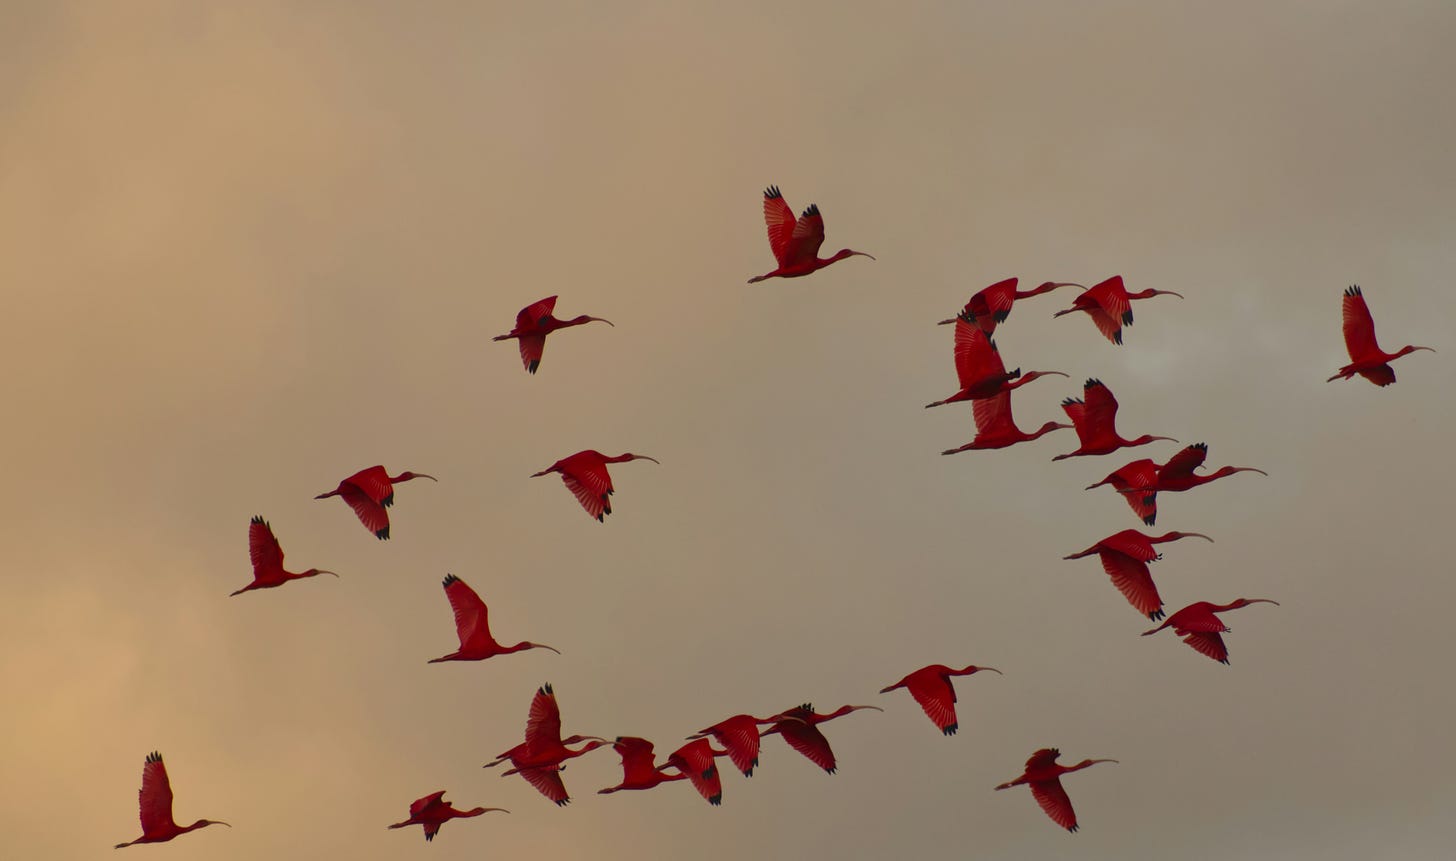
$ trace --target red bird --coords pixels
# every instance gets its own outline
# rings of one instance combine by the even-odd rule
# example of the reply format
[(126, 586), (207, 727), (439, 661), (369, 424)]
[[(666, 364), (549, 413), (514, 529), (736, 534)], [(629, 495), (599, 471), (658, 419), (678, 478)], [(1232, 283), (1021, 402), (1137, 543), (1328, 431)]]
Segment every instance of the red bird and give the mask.
[(884, 710), (874, 706), (857, 706), (845, 705), (831, 713), (822, 715), (815, 712), (811, 703), (806, 703), (769, 718), (774, 724), (763, 735), (779, 733), (791, 747), (830, 774), (834, 774), (837, 769), (836, 759), (828, 742), (817, 726), (853, 711), (863, 709)]
[(1079, 827), (1069, 798), (1060, 783), (1060, 776), (1103, 762), (1118, 762), (1113, 759), (1086, 759), (1074, 766), (1063, 766), (1055, 762), (1061, 753), (1055, 747), (1037, 750), (1026, 762), (1024, 774), (1014, 780), (995, 786), (996, 791), (1028, 783), (1034, 798), (1049, 817), (1060, 826), (1075, 833)]
[(123, 848), (134, 844), (167, 842), (182, 834), (214, 824), (230, 825), (225, 822), (201, 819), (186, 827), (178, 826), (173, 819), (172, 810), (173, 795), (165, 766), (160, 752), (152, 752), (145, 759), (139, 796), (140, 820), (143, 832), (142, 836), (128, 843), (117, 844), (115, 848)]
[(1256, 468), (1225, 466), (1208, 475), (1195, 475), (1194, 470), (1202, 466), (1207, 456), (1207, 444), (1197, 443), (1183, 449), (1158, 468), (1154, 482), (1146, 488), (1148, 492), (1181, 492), (1242, 471), (1252, 471), (1267, 476), (1266, 472)]
[(333, 572), (315, 568), (309, 569), (301, 573), (291, 573), (283, 569), (283, 551), (270, 526), (261, 516), (253, 516), (249, 531), (249, 547), (254, 576), (253, 582), (229, 595), (235, 596), (251, 590), (277, 587), (291, 580), (301, 579), (322, 574), (338, 575)]
[[(559, 773), (564, 760), (576, 757), (609, 743), (600, 737), (574, 735), (562, 740), (560, 733), (560, 713), (552, 687), (549, 683), (542, 686), (533, 697), (525, 733), (525, 741), (503, 753), (483, 767), (489, 768), (509, 760), (514, 767), (501, 775), (519, 774), (541, 793), (559, 806), (564, 806), (570, 799)], [(566, 745), (587, 742), (580, 749), (572, 750)]]
[(1145, 490), (1155, 482), (1158, 466), (1152, 459), (1140, 459), (1127, 464), (1110, 474), (1102, 480), (1085, 488), (1090, 490), (1108, 483), (1122, 495), (1134, 512), (1146, 525), (1154, 525), (1157, 516), (1156, 493)]
[(946, 736), (954, 735), (959, 728), (955, 707), (957, 699), (950, 677), (973, 674), (982, 670), (1002, 673), (998, 669), (971, 665), (959, 670), (953, 669), (944, 665), (932, 664), (915, 671), (894, 684), (879, 690), (883, 695), (901, 687), (907, 689), (937, 728)]
[(1163, 557), (1153, 549), (1153, 544), (1177, 540), (1186, 537), (1199, 537), (1212, 542), (1208, 536), (1198, 533), (1171, 531), (1159, 537), (1148, 536), (1129, 528), (1106, 538), (1083, 551), (1062, 558), (1070, 560), (1081, 558), (1095, 553), (1099, 555), (1103, 568), (1117, 588), (1134, 608), (1152, 620), (1163, 618), (1163, 603), (1149, 572), (1148, 564)]
[(1191, 604), (1171, 615), (1158, 627), (1145, 632), (1141, 636), (1152, 635), (1165, 628), (1172, 627), (1176, 635), (1196, 651), (1226, 665), (1229, 664), (1227, 648), (1220, 634), (1231, 630), (1214, 614), (1245, 607), (1253, 603), (1269, 603), (1278, 605), (1277, 601), (1266, 599), (1248, 599), (1240, 598), (1226, 605), (1217, 605), (1202, 601)]
[(978, 431), (973, 441), (957, 448), (943, 451), (943, 456), (969, 450), (999, 449), (1019, 443), (1036, 439), (1052, 430), (1069, 428), (1073, 425), (1047, 421), (1037, 432), (1026, 434), (1016, 427), (1011, 412), (1011, 392), (1005, 391), (992, 398), (973, 401), (973, 415)]
[(798, 277), (807, 275), (840, 260), (856, 255), (874, 258), (868, 254), (844, 248), (826, 260), (816, 257), (824, 239), (824, 223), (817, 204), (810, 205), (796, 221), (790, 208), (775, 185), (764, 191), (763, 209), (770, 245), (779, 266), (772, 271), (749, 279), (750, 284), (774, 277)]
[(666, 765), (677, 769), (679, 773), (686, 775), (700, 794), (713, 806), (720, 806), (722, 797), (721, 777), (714, 761), (715, 757), (727, 755), (727, 751), (713, 748), (707, 738), (700, 738), (689, 742), (669, 755)]
[(1155, 441), (1177, 441), (1172, 438), (1144, 434), (1134, 440), (1123, 439), (1116, 431), (1115, 424), (1118, 402), (1106, 385), (1097, 379), (1089, 378), (1084, 385), (1084, 399), (1067, 398), (1062, 403), (1062, 407), (1072, 422), (1081, 444), (1077, 450), (1053, 457), (1055, 461), (1077, 456), (1107, 454), (1120, 448), (1140, 446)]
[(565, 321), (554, 318), (553, 313), (558, 296), (553, 295), (540, 300), (518, 312), (515, 327), (507, 334), (494, 337), (493, 341), (517, 339), (521, 356), (525, 369), (533, 375), (538, 370), (541, 360), (547, 335), (557, 330), (580, 325), (594, 321), (605, 322), (614, 327), (612, 323), (606, 319), (582, 315)]
[(1009, 374), (1006, 370), (995, 342), (963, 317), (956, 322), (954, 352), (956, 369), (961, 388), (957, 393), (945, 399), (927, 404), (927, 408), (955, 402), (991, 398), (1002, 392), (1008, 392), (1039, 377), (1053, 374), (1067, 377), (1065, 373), (1033, 371), (1022, 375), (1019, 368)]
[(754, 769), (758, 764), (760, 741), (759, 724), (773, 723), (773, 718), (759, 719), (746, 714), (741, 714), (730, 717), (687, 738), (691, 740), (711, 736), (726, 749), (728, 756), (745, 777), (751, 777)]
[(619, 785), (599, 790), (597, 794), (608, 794), (625, 790), (644, 790), (653, 788), (662, 783), (689, 778), (686, 773), (669, 774), (663, 771), (670, 764), (654, 765), (654, 744), (640, 737), (617, 737), (612, 745), (621, 757), (623, 770), (623, 780)]
[(594, 450), (583, 450), (556, 462), (551, 466), (530, 476), (539, 477), (555, 472), (559, 474), (564, 483), (571, 491), (588, 514), (599, 522), (603, 522), (605, 515), (612, 513), (609, 497), (615, 492), (606, 464), (621, 463), (639, 459), (660, 463), (649, 456), (627, 453), (614, 457), (609, 457)]
[(363, 525), (380, 540), (388, 540), (390, 528), (387, 510), (394, 502), (394, 485), (418, 478), (428, 478), (433, 481), (438, 481), (433, 476), (406, 471), (394, 477), (389, 477), (383, 466), (377, 465), (361, 471), (341, 481), (335, 490), (317, 495), (314, 499), (323, 499), (340, 495), (353, 510)]
[(1385, 353), (1376, 342), (1373, 320), (1360, 288), (1354, 284), (1344, 292), (1342, 308), (1344, 338), (1351, 363), (1340, 368), (1338, 372), (1327, 380), (1349, 379), (1358, 374), (1378, 386), (1383, 387), (1394, 383), (1396, 379), (1394, 372), (1388, 363), (1411, 352), (1422, 350), (1435, 352), (1433, 348), (1407, 345), (1394, 354)]
[[(1085, 290), (1082, 285), (1071, 282), (1045, 282), (1031, 291), (1016, 290), (1019, 278), (1011, 277), (995, 283), (975, 293), (966, 304), (959, 316), (967, 317), (988, 336), (994, 334), (996, 326), (1006, 320), (1015, 301), (1032, 297), (1063, 286), (1075, 286)], [(939, 326), (954, 323), (957, 317), (939, 321)]]
[(1078, 311), (1084, 311), (1091, 317), (1098, 328), (1107, 339), (1118, 345), (1122, 344), (1122, 327), (1133, 325), (1133, 315), (1130, 305), (1130, 300), (1145, 299), (1157, 295), (1173, 295), (1183, 298), (1181, 294), (1170, 291), (1149, 289), (1130, 294), (1126, 290), (1121, 276), (1115, 275), (1082, 293), (1075, 299), (1072, 307), (1055, 313), (1054, 318)]
[(474, 661), (534, 648), (544, 648), (560, 654), (558, 650), (547, 645), (523, 641), (507, 648), (497, 642), (490, 633), (487, 606), (473, 589), (457, 577), (447, 574), (443, 581), (444, 590), (453, 610), (460, 646), (457, 651), (429, 661), (429, 663), (452, 661)]
[(454, 808), (451, 803), (443, 800), (445, 789), (412, 802), (409, 810), (410, 816), (407, 820), (389, 825), (387, 829), (397, 829), (417, 824), (423, 827), (424, 837), (427, 842), (432, 841), (443, 824), (451, 819), (475, 817), (488, 812), (510, 812), (506, 809), (478, 807), (465, 811)]

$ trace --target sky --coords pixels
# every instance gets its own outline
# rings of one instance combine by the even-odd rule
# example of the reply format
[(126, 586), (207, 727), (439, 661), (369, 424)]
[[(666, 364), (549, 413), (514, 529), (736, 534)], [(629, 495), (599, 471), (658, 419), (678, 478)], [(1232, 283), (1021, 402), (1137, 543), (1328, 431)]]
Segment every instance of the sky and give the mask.
[[(1454, 7), (1440, 2), (596, 4), (3, 3), (0, 56), (0, 293), (3, 297), (4, 600), (0, 602), (0, 835), (13, 857), (94, 859), (140, 834), (135, 797), (146, 752), (165, 754), (180, 819), (232, 823), (127, 852), (162, 858), (771, 858), (952, 854), (964, 858), (1438, 859), (1455, 839), (1450, 641), (1440, 614), (1456, 597), (1440, 526), (1449, 507), (1456, 268)], [(1112, 491), (1081, 489), (1132, 459), (1171, 457), (1179, 443), (1051, 463), (1077, 443), (1068, 430), (1008, 450), (940, 456), (975, 435), (968, 406), (922, 407), (955, 391), (948, 318), (978, 288), (1007, 277), (1092, 283), (1111, 276), (1184, 295), (1138, 302), (1122, 348), (1106, 342), (1082, 314), (1053, 319), (1075, 288), (1019, 302), (996, 338), (1009, 367), (1063, 371), (1014, 395), (1016, 421), (1035, 430), (1095, 376), (1118, 395), (1120, 430), (1209, 443), (1209, 463), (1263, 468), (1161, 500), (1157, 526), (1213, 536), (1169, 545), (1153, 572), (1170, 612), (1195, 600), (1276, 599), (1227, 615), (1230, 667), (1199, 656), (1129, 608), (1093, 559), (1061, 559), (1137, 521)], [(721, 809), (681, 785), (599, 797), (622, 773), (605, 749), (572, 761), (563, 776), (575, 800), (565, 809), (479, 765), (520, 741), (532, 692), (554, 685), (567, 733), (646, 736), (665, 754), (690, 733), (735, 713), (876, 704), (825, 726), (841, 767), (830, 777), (771, 737), (751, 781), (726, 771)], [(744, 282), (773, 268), (760, 212), (769, 183), (797, 210), (819, 203), (832, 250), (869, 251), (803, 279)], [(1344, 363), (1339, 295), (1362, 285), (1384, 347), (1434, 346), (1397, 362), (1395, 387), (1324, 380)], [(498, 638), (556, 646), (474, 663), (426, 665), (457, 646), (440, 580), (450, 572), (482, 594)], [(1083, 830), (1067, 835), (1021, 789), (996, 793), (1036, 748), (1055, 746), (1070, 760), (1118, 758), (1064, 779)], [(312, 498), (373, 463), (437, 475), (399, 488), (388, 543), (374, 540), (340, 501)], [(583, 448), (657, 457), (614, 467), (614, 515), (594, 523), (555, 478), (529, 475)], [(1005, 672), (958, 679), (960, 734), (943, 738), (904, 692), (876, 692), (927, 663), (992, 665)], [(245, 535), (252, 515), (270, 520), (293, 570), (319, 566), (341, 574), (228, 598), (251, 578)], [(558, 315), (611, 319), (551, 336), (539, 374), (527, 375), (505, 333), (522, 307), (556, 293)], [(446, 825), (434, 843), (384, 827), (439, 788), (456, 804), (512, 810)]]

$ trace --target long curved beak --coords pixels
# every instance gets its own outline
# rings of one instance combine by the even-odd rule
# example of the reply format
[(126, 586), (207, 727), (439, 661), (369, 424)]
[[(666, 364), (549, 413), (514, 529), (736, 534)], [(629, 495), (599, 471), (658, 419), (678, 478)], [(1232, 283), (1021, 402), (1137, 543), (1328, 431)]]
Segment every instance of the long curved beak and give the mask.
[(420, 478), (427, 478), (438, 483), (438, 479), (433, 476), (425, 474), (415, 473), (413, 477)]
[(328, 574), (336, 577), (340, 576), (335, 572), (330, 571), (326, 570), (320, 569), (315, 573), (320, 574)]
[(643, 459), (651, 461), (656, 464), (661, 465), (659, 461), (649, 456), (637, 455), (637, 459)]
[(978, 671), (991, 671), (1000, 674), (1005, 675), (1000, 670), (995, 668), (982, 666), (983, 667), (978, 667)]
[(1181, 534), (1185, 537), (1199, 537), (1209, 541), (1209, 542), (1214, 543), (1214, 539), (1204, 534), (1198, 533), (1185, 532)]
[(615, 326), (612, 322), (604, 318), (588, 317), (588, 321), (593, 321), (606, 322), (610, 326)]
[(546, 644), (534, 643), (531, 645), (535, 648), (540, 648), (550, 650), (559, 655), (562, 653), (557, 649)]
[(857, 252), (852, 252), (852, 256), (858, 255), (859, 256), (865, 256), (873, 260), (877, 260), (874, 256), (864, 252), (859, 252), (855, 251)]
[(945, 319), (938, 322), (937, 325), (944, 325), (953, 324), (957, 318), (953, 318)]

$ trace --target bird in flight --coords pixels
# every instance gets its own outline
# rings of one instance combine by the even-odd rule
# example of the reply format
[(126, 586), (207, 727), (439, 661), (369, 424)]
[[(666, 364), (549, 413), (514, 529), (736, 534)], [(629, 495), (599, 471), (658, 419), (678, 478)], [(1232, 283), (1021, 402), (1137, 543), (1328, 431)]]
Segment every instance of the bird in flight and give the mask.
[(1034, 440), (1055, 429), (1073, 428), (1070, 424), (1048, 422), (1035, 432), (1025, 433), (1015, 425), (1011, 412), (1011, 391), (1004, 391), (991, 398), (973, 401), (973, 416), (977, 429), (977, 434), (973, 441), (957, 448), (943, 451), (943, 456), (969, 450), (980, 450), (1004, 448), (1018, 443)]
[(540, 366), (546, 337), (554, 331), (595, 321), (605, 322), (614, 327), (611, 322), (603, 318), (581, 315), (566, 321), (555, 318), (553, 312), (558, 296), (553, 295), (538, 301), (518, 312), (515, 326), (509, 333), (493, 337), (493, 341), (517, 339), (524, 368), (534, 375)]
[(1359, 285), (1352, 285), (1344, 293), (1342, 305), (1343, 335), (1351, 363), (1340, 368), (1327, 382), (1339, 379), (1349, 379), (1358, 374), (1378, 386), (1383, 387), (1396, 382), (1395, 373), (1388, 363), (1413, 351), (1424, 350), (1435, 352), (1434, 348), (1408, 345), (1395, 353), (1385, 353), (1376, 342), (1373, 319)]
[(1181, 294), (1171, 291), (1148, 289), (1135, 293), (1127, 293), (1121, 276), (1115, 275), (1078, 295), (1071, 307), (1055, 313), (1054, 317), (1081, 311), (1086, 312), (1104, 336), (1115, 345), (1122, 345), (1122, 328), (1134, 324), (1130, 301), (1144, 299), (1157, 295), (1173, 295), (1183, 298)]
[(1008, 373), (995, 342), (963, 316), (955, 322), (954, 357), (960, 390), (947, 398), (927, 404), (926, 408), (962, 401), (987, 399), (1004, 392), (1008, 392), (1042, 376), (1051, 375), (1068, 376), (1061, 372), (1032, 371), (1022, 374), (1020, 368)]
[(714, 761), (716, 757), (727, 755), (728, 751), (712, 748), (710, 740), (701, 737), (690, 741), (669, 755), (666, 765), (674, 768), (689, 779), (698, 792), (713, 806), (720, 806), (722, 797), (721, 776)]
[(1163, 619), (1163, 603), (1149, 572), (1148, 563), (1162, 558), (1152, 545), (1188, 537), (1199, 537), (1212, 542), (1208, 536), (1198, 533), (1172, 531), (1158, 537), (1149, 536), (1129, 528), (1103, 539), (1087, 549), (1062, 558), (1072, 560), (1098, 553), (1104, 570), (1118, 589), (1133, 607), (1151, 620)]
[(1071, 421), (1080, 441), (1079, 447), (1071, 452), (1055, 456), (1054, 461), (1079, 456), (1107, 454), (1120, 448), (1140, 446), (1155, 441), (1177, 441), (1172, 438), (1145, 434), (1133, 440), (1124, 439), (1116, 431), (1115, 422), (1119, 404), (1108, 387), (1098, 379), (1088, 378), (1084, 384), (1083, 398), (1066, 398), (1061, 406)]
[[(1030, 291), (1020, 291), (1016, 289), (1019, 279), (1012, 277), (992, 284), (973, 294), (958, 316), (967, 317), (988, 336), (994, 334), (996, 326), (1006, 320), (1015, 301), (1033, 297), (1063, 286), (1075, 286), (1085, 290), (1082, 285), (1071, 282), (1045, 282)], [(939, 325), (953, 324), (957, 317), (939, 321)]]
[(1036, 751), (1026, 762), (1023, 775), (1013, 780), (996, 786), (996, 791), (1024, 784), (1029, 785), (1034, 798), (1049, 817), (1060, 826), (1075, 833), (1079, 827), (1071, 802), (1060, 782), (1060, 776), (1103, 762), (1118, 762), (1113, 759), (1086, 759), (1074, 766), (1062, 766), (1055, 761), (1061, 755), (1057, 748), (1046, 748)]
[(362, 524), (380, 540), (388, 540), (390, 536), (390, 526), (387, 510), (394, 503), (394, 485), (418, 478), (426, 478), (437, 481), (433, 476), (407, 471), (391, 478), (383, 466), (376, 465), (360, 471), (340, 482), (335, 490), (317, 495), (314, 499), (324, 499), (339, 495), (351, 507)]
[(287, 572), (283, 567), (283, 551), (269, 524), (260, 516), (253, 516), (249, 531), (249, 547), (254, 576), (253, 582), (229, 594), (235, 596), (254, 589), (273, 588), (290, 581), (325, 574), (338, 576), (335, 572), (314, 568), (298, 573)]
[(640, 737), (617, 737), (613, 743), (613, 747), (622, 759), (623, 780), (615, 786), (598, 790), (598, 794), (609, 794), (626, 790), (644, 790), (653, 788), (665, 782), (686, 779), (690, 776), (684, 772), (670, 774), (664, 771), (670, 764), (655, 765), (654, 744)]
[(958, 729), (958, 720), (955, 708), (957, 697), (951, 680), (952, 676), (971, 675), (980, 671), (1002, 672), (994, 668), (971, 665), (958, 670), (944, 665), (932, 664), (912, 672), (896, 683), (880, 690), (882, 694), (901, 688), (908, 690), (932, 722), (946, 736), (955, 735)]
[[(575, 735), (562, 739), (560, 712), (552, 686), (548, 683), (538, 689), (533, 698), (528, 715), (524, 742), (502, 753), (494, 760), (482, 767), (490, 768), (509, 760), (513, 767), (501, 776), (519, 774), (543, 795), (560, 807), (571, 801), (560, 775), (564, 761), (611, 743), (600, 737)], [(568, 745), (586, 742), (581, 748), (572, 750)]]
[(477, 661), (500, 655), (536, 648), (547, 649), (560, 654), (558, 650), (548, 645), (523, 641), (507, 648), (495, 640), (490, 631), (487, 606), (474, 590), (463, 581), (451, 574), (447, 574), (443, 581), (444, 590), (453, 610), (460, 646), (458, 651), (427, 661), (431, 663), (453, 661)]
[(1277, 601), (1266, 599), (1250, 599), (1240, 598), (1228, 604), (1216, 605), (1205, 601), (1195, 602), (1172, 614), (1158, 627), (1144, 632), (1141, 636), (1149, 636), (1169, 627), (1173, 628), (1176, 636), (1182, 637), (1184, 642), (1196, 651), (1226, 665), (1228, 664), (1228, 651), (1221, 634), (1230, 630), (1218, 617), (1217, 613), (1242, 608), (1254, 603), (1269, 603), (1278, 605)]
[(723, 720), (688, 737), (690, 740), (710, 736), (725, 748), (732, 762), (746, 777), (751, 777), (759, 762), (760, 736), (758, 725), (773, 723), (775, 718), (759, 719), (747, 714), (739, 714)]
[(176, 824), (172, 814), (173, 795), (165, 765), (160, 752), (152, 752), (146, 756), (142, 776), (142, 785), (139, 791), (139, 811), (143, 835), (132, 841), (115, 845), (118, 849), (137, 844), (166, 842), (182, 834), (214, 824), (221, 824), (231, 827), (228, 823), (214, 820), (200, 819), (188, 826), (183, 827)]
[(819, 729), (818, 725), (860, 709), (884, 710), (875, 706), (861, 706), (845, 705), (827, 715), (814, 712), (812, 704), (806, 703), (769, 718), (774, 723), (763, 735), (778, 733), (794, 749), (830, 774), (834, 774), (837, 769), (836, 759), (828, 741)]
[(614, 493), (613, 483), (606, 466), (613, 463), (620, 463), (641, 459), (659, 463), (655, 458), (631, 453), (610, 457), (594, 450), (583, 450), (558, 461), (549, 467), (534, 474), (530, 477), (540, 477), (554, 472), (559, 474), (563, 482), (590, 516), (600, 522), (612, 511), (609, 497)]
[(858, 255), (876, 259), (870, 254), (843, 248), (828, 259), (821, 259), (817, 255), (824, 240), (824, 223), (817, 204), (811, 204), (797, 220), (776, 186), (770, 186), (764, 193), (763, 207), (770, 245), (778, 264), (774, 270), (747, 280), (751, 284), (775, 277), (790, 278), (804, 276), (845, 258)]
[(407, 820), (389, 825), (387, 829), (398, 829), (417, 824), (422, 826), (425, 840), (432, 841), (443, 824), (451, 819), (475, 817), (488, 812), (510, 812), (501, 808), (476, 807), (470, 810), (460, 810), (453, 807), (451, 803), (443, 800), (445, 789), (413, 801), (409, 809), (410, 816)]

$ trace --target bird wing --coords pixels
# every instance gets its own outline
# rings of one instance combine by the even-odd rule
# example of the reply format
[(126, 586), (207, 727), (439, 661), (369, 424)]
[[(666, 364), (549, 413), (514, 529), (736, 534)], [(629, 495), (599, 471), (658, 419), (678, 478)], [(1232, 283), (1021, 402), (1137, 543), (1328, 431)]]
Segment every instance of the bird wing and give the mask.
[(1091, 298), (1116, 325), (1129, 325), (1133, 322), (1130, 304), (1121, 276), (1114, 276), (1090, 289), (1083, 294)]
[(605, 514), (610, 513), (606, 493), (598, 491), (590, 487), (575, 475), (563, 472), (562, 480), (588, 514), (599, 521), (603, 520)]
[(988, 311), (996, 323), (1004, 322), (1013, 306), (1018, 279), (1014, 277), (1000, 281), (985, 288), (976, 295), (982, 297)]
[(392, 502), (393, 488), (386, 471), (382, 465), (377, 465), (363, 470), (348, 478), (346, 482), (362, 492), (373, 501), (387, 507)]
[(951, 682), (943, 675), (937, 673), (916, 678), (907, 685), (908, 690), (929, 718), (943, 733), (951, 734), (959, 727), (955, 709), (956, 695)]
[(1200, 443), (1188, 446), (1176, 454), (1164, 465), (1158, 469), (1158, 478), (1184, 478), (1191, 477), (1195, 469), (1203, 464), (1207, 455), (1207, 446)]
[(584, 509), (595, 519), (602, 520), (604, 515), (610, 512), (609, 495), (614, 489), (605, 464), (598, 462), (588, 463), (580, 461), (568, 464), (561, 470), (562, 480), (575, 496)]
[(973, 401), (973, 415), (979, 435), (1001, 433), (1008, 429), (1015, 429), (1011, 413), (1011, 391), (1003, 391), (994, 397)]
[(621, 757), (624, 775), (623, 784), (640, 784), (649, 782), (656, 771), (653, 743), (644, 739), (635, 737), (622, 737), (613, 745)]
[[(1157, 466), (1153, 460), (1144, 458), (1127, 464), (1112, 474), (1114, 488), (1120, 491), (1147, 488), (1155, 482), (1157, 475)], [(1146, 523), (1151, 523), (1156, 516), (1156, 492), (1145, 493), (1121, 493), (1133, 511)]]
[(150, 835), (163, 831), (175, 829), (172, 813), (173, 795), (168, 775), (160, 753), (154, 752), (146, 757), (142, 777), (142, 785), (139, 791), (139, 811), (141, 824), (144, 835)]
[(756, 723), (753, 718), (745, 715), (732, 718), (722, 723), (714, 734), (727, 751), (732, 762), (746, 776), (750, 776), (758, 763), (760, 736)]
[(764, 192), (763, 209), (769, 240), (774, 256), (781, 267), (788, 265), (790, 254), (789, 249), (796, 222), (793, 211), (784, 200), (776, 186), (772, 186)]
[(1055, 765), (1055, 761), (1060, 754), (1058, 749), (1052, 748), (1046, 748), (1038, 750), (1031, 755), (1025, 763), (1024, 769), (1028, 775), (1035, 770), (1049, 768)]
[(1145, 536), (1135, 530), (1123, 530), (1099, 542), (1103, 547), (1145, 563), (1155, 561), (1158, 557), (1157, 551)]
[(778, 721), (779, 732), (791, 747), (830, 774), (836, 771), (836, 760), (828, 741), (816, 727), (801, 720), (793, 719)]
[(1086, 418), (1086, 404), (1081, 398), (1067, 398), (1062, 401), (1061, 406), (1072, 423), (1080, 442), (1085, 446), (1091, 437)]
[(1115, 419), (1119, 404), (1107, 386), (1098, 380), (1092, 380), (1084, 389), (1084, 397), (1086, 404), (1086, 415), (1089, 426), (1089, 432), (1096, 436), (1106, 436), (1115, 434)]
[(544, 345), (546, 337), (544, 334), (522, 335), (518, 340), (518, 345), (524, 369), (534, 374), (539, 367), (544, 351)]
[(1070, 831), (1075, 831), (1077, 827), (1076, 817), (1069, 798), (1058, 779), (1054, 778), (1049, 780), (1036, 780), (1029, 783), (1032, 794), (1045, 813), (1060, 826)]
[(559, 806), (566, 804), (569, 800), (569, 795), (561, 778), (559, 765), (545, 768), (527, 768), (519, 770), (519, 774), (539, 792)]
[(687, 775), (689, 779), (702, 796), (712, 804), (720, 804), (722, 795), (721, 778), (711, 752), (711, 746), (707, 739), (698, 739), (680, 748), (671, 755), (670, 760), (681, 771)]
[(445, 790), (441, 790), (416, 800), (410, 806), (409, 811), (412, 818), (418, 817), (421, 813), (430, 808), (441, 804)]
[(453, 611), (458, 636), (462, 650), (475, 646), (483, 646), (494, 641), (490, 634), (488, 623), (488, 607), (473, 589), (461, 580), (449, 574), (446, 579), (444, 589)]
[(1103, 550), (1099, 554), (1104, 569), (1114, 584), (1132, 606), (1145, 616), (1152, 617), (1163, 605), (1146, 563), (1114, 550)]
[(269, 525), (261, 516), (254, 516), (251, 521), (249, 531), (249, 544), (250, 556), (255, 578), (259, 579), (281, 572), (284, 555), (280, 545)]
[(816, 203), (807, 208), (795, 224), (789, 243), (787, 265), (816, 259), (824, 238), (824, 227), (822, 218)]
[(341, 494), (346, 503), (351, 507), (362, 524), (377, 537), (384, 539), (389, 538), (389, 520), (387, 511), (381, 504), (353, 486), (348, 486)]
[(1388, 364), (1382, 364), (1377, 366), (1360, 370), (1356, 373), (1380, 387), (1387, 386), (1396, 382), (1396, 377), (1392, 367)]
[(1373, 319), (1359, 286), (1352, 286), (1344, 292), (1342, 304), (1343, 333), (1348, 353), (1352, 361), (1359, 361), (1373, 353), (1381, 352), (1376, 340)]
[(1111, 342), (1118, 345), (1122, 345), (1121, 325), (1117, 320), (1110, 316), (1099, 307), (1094, 307), (1086, 310), (1100, 332)]
[(516, 319), (516, 331), (524, 331), (536, 328), (544, 318), (553, 313), (558, 296), (553, 295), (540, 300), (526, 307), (519, 312)]
[(1228, 663), (1228, 654), (1226, 646), (1219, 632), (1213, 632), (1193, 631), (1186, 634), (1183, 641), (1198, 652), (1222, 663)]
[(540, 688), (535, 694), (529, 711), (525, 734), (528, 751), (542, 748), (542, 742), (554, 747), (561, 745), (559, 708), (553, 691), (547, 685)]
[(995, 346), (980, 329), (962, 317), (958, 317), (955, 322), (954, 343), (954, 355), (956, 370), (961, 388), (965, 389), (994, 374), (1005, 374), (1004, 365)]

